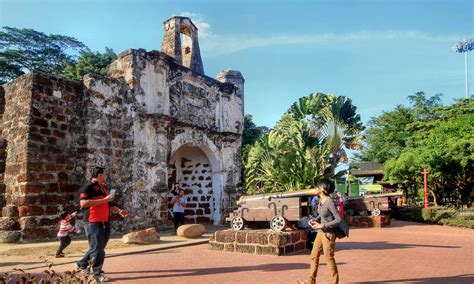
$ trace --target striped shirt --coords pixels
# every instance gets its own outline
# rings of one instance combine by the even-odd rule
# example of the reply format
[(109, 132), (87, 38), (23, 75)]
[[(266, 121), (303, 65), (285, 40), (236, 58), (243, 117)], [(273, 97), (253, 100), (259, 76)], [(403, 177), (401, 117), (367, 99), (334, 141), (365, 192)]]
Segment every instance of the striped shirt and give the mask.
[(60, 221), (60, 227), (57, 235), (58, 237), (62, 237), (69, 236), (67, 235), (71, 232), (78, 232), (78, 229), (70, 224), (71, 217), (69, 216)]

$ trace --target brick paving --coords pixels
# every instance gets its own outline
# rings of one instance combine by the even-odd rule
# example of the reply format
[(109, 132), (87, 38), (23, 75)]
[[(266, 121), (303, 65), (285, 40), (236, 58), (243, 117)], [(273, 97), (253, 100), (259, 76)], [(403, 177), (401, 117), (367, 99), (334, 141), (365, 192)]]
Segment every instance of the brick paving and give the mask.
[[(350, 238), (338, 241), (336, 248), (336, 259), (340, 273), (341, 283), (474, 283), (474, 230), (395, 221), (388, 227), (377, 229), (352, 229)], [(208, 250), (206, 244), (196, 246), (175, 248), (166, 250), (114, 257), (106, 259), (105, 269), (116, 283), (278, 283), (294, 283), (305, 278), (309, 268), (309, 250), (288, 256), (263, 256), (223, 252)], [(328, 271), (322, 256), (319, 277), (320, 283), (328, 283)], [(56, 270), (62, 270), (60, 265)], [(65, 270), (72, 267), (64, 267)]]
[[(341, 283), (396, 283), (400, 282), (423, 283), (474, 283), (474, 264), (473, 257), (474, 231), (463, 229), (395, 221), (390, 227), (379, 229), (355, 229), (351, 231), (351, 237), (338, 242), (336, 258), (340, 271)], [(126, 283), (288, 283), (295, 283), (300, 279), (305, 279), (309, 266), (309, 251), (289, 256), (262, 256), (220, 252), (207, 250), (207, 245), (197, 246), (123, 257), (108, 260), (106, 269), (116, 281)], [(327, 282), (328, 273), (323, 258), (319, 278), (323, 284)]]

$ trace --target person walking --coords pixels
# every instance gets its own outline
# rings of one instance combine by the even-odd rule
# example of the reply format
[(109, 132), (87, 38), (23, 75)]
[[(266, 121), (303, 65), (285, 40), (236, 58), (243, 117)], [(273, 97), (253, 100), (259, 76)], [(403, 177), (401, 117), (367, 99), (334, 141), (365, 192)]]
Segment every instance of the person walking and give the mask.
[(122, 217), (128, 216), (128, 212), (110, 204), (115, 198), (115, 194), (110, 194), (104, 185), (107, 180), (107, 175), (104, 167), (96, 167), (92, 175), (92, 181), (81, 189), (80, 194), (80, 202), (81, 208), (84, 208), (83, 217), (87, 222), (87, 232), (89, 244), (89, 249), (81, 260), (76, 263), (78, 271), (85, 275), (89, 275), (88, 264), (91, 262), (94, 278), (100, 282), (106, 282), (110, 280), (105, 274), (102, 269), (105, 257), (105, 248), (110, 237), (110, 229), (109, 218), (110, 212), (117, 213)]
[(175, 233), (177, 233), (177, 231), (178, 227), (184, 224), (184, 220), (186, 204), (187, 198), (183, 195), (185, 195), (185, 193), (184, 189), (179, 189), (179, 194), (173, 197), (171, 204), (173, 204), (174, 224), (175, 229)]
[(309, 222), (312, 228), (318, 230), (311, 254), (310, 262), (311, 261), (309, 277), (306, 282), (310, 284), (315, 284), (319, 265), (319, 259), (322, 251), (325, 253), (326, 265), (331, 269), (331, 283), (339, 283), (339, 275), (334, 255), (335, 251), (336, 235), (334, 232), (335, 227), (342, 221), (342, 219), (337, 210), (334, 201), (329, 197), (335, 191), (334, 183), (328, 180), (322, 180), (317, 183), (316, 190), (320, 198), (318, 209), (318, 215), (315, 219), (311, 219)]
[(65, 257), (63, 250), (70, 245), (71, 241), (71, 236), (70, 238), (69, 233), (80, 233), (81, 231), (71, 224), (71, 220), (76, 216), (77, 212), (74, 212), (70, 214), (66, 211), (62, 211), (60, 214), (60, 225), (59, 230), (57, 234), (57, 236), (60, 242), (60, 244), (56, 252), (55, 256), (56, 258), (60, 258)]

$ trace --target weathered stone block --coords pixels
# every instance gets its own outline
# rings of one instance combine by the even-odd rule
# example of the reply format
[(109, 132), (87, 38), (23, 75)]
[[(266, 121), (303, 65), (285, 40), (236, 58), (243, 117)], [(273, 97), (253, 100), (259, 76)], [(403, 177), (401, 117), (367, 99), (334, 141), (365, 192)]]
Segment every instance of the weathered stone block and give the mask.
[(256, 246), (256, 250), (255, 253), (259, 255), (279, 255), (279, 251), (278, 247), (272, 246)]
[(18, 220), (21, 230), (33, 230), (39, 227), (39, 220), (36, 218), (38, 217), (27, 216), (29, 217), (23, 217), (18, 219)]
[(122, 242), (126, 244), (131, 244), (133, 243), (138, 244), (155, 243), (160, 241), (160, 237), (155, 228), (148, 228), (148, 229), (127, 234), (122, 237)]
[(19, 209), (19, 217), (34, 216), (44, 215), (44, 210), (43, 206), (35, 205), (30, 205), (28, 206), (20, 206)]
[(306, 249), (306, 241), (301, 241), (295, 244), (295, 251), (307, 250)]
[(21, 232), (19, 231), (0, 231), (0, 243), (15, 243), (19, 241), (21, 237)]
[(236, 238), (236, 232), (235, 232), (231, 230), (224, 230), (222, 231), (218, 231), (215, 233), (216, 239), (217, 242), (228, 243), (234, 242)]
[(20, 225), (19, 224), (15, 218), (7, 217), (0, 217), (0, 231), (14, 230), (18, 230), (20, 229)]
[(247, 235), (247, 243), (251, 243), (263, 245), (267, 245), (268, 243), (268, 236), (263, 232), (252, 232)]
[(295, 246), (293, 245), (289, 245), (285, 246), (285, 254), (289, 254), (294, 252), (295, 250)]
[(42, 227), (41, 228), (37, 228), (30, 230), (22, 230), (22, 239), (25, 240), (33, 240), (42, 239), (46, 238), (53, 237), (57, 234), (57, 231)]
[(19, 190), (20, 192), (25, 194), (34, 193), (38, 193), (45, 192), (46, 190), (45, 186), (41, 184), (26, 184), (24, 185), (20, 185)]
[(224, 244), (224, 251), (229, 252), (234, 252), (235, 250), (235, 245), (233, 244)]
[(178, 227), (177, 231), (177, 235), (181, 237), (192, 238), (199, 237), (205, 232), (205, 228), (204, 225), (200, 224), (187, 224), (179, 227)]
[(18, 207), (16, 206), (10, 205), (6, 205), (8, 206), (3, 207), (2, 212), (2, 216), (5, 217), (18, 217), (19, 215)]
[(238, 233), (237, 231), (236, 238), (236, 242), (240, 244), (245, 244), (246, 242), (247, 232), (245, 231), (239, 231)]
[(291, 239), (292, 243), (295, 243), (299, 241), (300, 239), (300, 233), (292, 233), (291, 235)]
[(222, 250), (220, 251), (224, 250), (224, 244), (220, 243), (213, 242), (209, 242), (209, 249), (216, 250)]
[(251, 245), (237, 244), (235, 250), (236, 252), (247, 253), (255, 253), (256, 249), (256, 247), (255, 245)]

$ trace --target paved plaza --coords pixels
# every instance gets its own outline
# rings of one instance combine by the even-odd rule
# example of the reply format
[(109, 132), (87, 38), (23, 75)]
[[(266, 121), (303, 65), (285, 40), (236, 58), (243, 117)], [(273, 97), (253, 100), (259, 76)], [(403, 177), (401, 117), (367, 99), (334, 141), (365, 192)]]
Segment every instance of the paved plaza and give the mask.
[[(398, 221), (393, 221), (391, 226), (380, 229), (352, 229), (350, 238), (338, 241), (336, 257), (342, 283), (474, 283), (474, 235), (473, 230)], [(294, 283), (305, 278), (309, 268), (309, 250), (289, 256), (263, 256), (221, 252), (208, 250), (206, 243), (192, 246), (177, 247), (156, 251), (151, 251), (125, 255), (117, 255), (107, 258), (104, 268), (116, 283), (285, 283)], [(323, 259), (319, 275), (320, 283), (327, 283), (329, 273)], [(56, 271), (72, 270), (73, 264), (69, 263), (55, 265)]]

